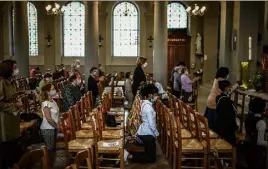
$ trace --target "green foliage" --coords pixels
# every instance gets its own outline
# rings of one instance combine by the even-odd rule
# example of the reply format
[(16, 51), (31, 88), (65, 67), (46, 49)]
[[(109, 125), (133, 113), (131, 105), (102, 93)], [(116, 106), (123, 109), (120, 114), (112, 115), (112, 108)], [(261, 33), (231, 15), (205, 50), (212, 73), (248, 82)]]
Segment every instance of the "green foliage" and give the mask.
[(256, 91), (259, 91), (264, 89), (264, 76), (262, 72), (257, 70), (256, 70), (254, 74), (250, 79), (250, 83), (251, 82), (253, 86)]

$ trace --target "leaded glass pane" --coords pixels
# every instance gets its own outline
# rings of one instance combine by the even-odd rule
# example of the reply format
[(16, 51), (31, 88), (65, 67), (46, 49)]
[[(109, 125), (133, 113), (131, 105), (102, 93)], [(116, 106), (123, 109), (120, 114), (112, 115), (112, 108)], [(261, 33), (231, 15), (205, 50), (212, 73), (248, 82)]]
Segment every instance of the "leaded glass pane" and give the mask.
[(168, 24), (167, 27), (173, 29), (182, 29), (187, 28), (187, 13), (185, 8), (181, 3), (175, 2), (171, 2), (173, 3), (169, 3), (167, 9), (167, 19)]
[(85, 7), (83, 3), (79, 2), (71, 2), (66, 5), (66, 8), (63, 17), (64, 25), (63, 23), (64, 43), (64, 55), (65, 57), (78, 56), (84, 56), (85, 54)]
[(36, 7), (30, 2), (28, 2), (27, 5), (28, 20), (28, 24), (29, 42), (29, 56), (38, 56), (38, 26), (37, 11)]
[(112, 41), (113, 47), (113, 56), (126, 57), (137, 57), (139, 54), (139, 15), (137, 7), (132, 3), (128, 2), (119, 2), (115, 7), (113, 11), (113, 43)]

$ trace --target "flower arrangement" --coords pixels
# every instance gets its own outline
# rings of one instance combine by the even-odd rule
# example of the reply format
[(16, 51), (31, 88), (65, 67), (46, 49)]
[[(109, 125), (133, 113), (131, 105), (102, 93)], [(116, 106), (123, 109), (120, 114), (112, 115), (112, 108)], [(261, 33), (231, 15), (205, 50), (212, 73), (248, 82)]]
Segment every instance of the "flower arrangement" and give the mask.
[(250, 79), (250, 81), (256, 91), (258, 92), (262, 90), (264, 90), (264, 75), (262, 71), (257, 70), (256, 69), (254, 74)]

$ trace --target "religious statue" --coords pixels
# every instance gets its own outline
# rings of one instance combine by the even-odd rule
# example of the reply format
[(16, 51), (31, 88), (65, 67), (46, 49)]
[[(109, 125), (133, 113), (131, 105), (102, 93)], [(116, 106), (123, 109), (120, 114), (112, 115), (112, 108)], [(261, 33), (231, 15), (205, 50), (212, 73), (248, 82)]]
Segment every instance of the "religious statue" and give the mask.
[(198, 33), (197, 32), (196, 43), (195, 41), (196, 49), (196, 54), (199, 55), (203, 55), (202, 46), (202, 36)]

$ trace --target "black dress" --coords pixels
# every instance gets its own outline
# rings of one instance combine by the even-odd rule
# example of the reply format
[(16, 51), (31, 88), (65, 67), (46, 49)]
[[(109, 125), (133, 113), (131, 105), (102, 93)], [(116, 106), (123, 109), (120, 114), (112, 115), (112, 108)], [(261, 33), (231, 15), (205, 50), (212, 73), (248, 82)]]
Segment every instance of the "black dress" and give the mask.
[(137, 66), (134, 71), (133, 78), (132, 90), (133, 96), (136, 96), (137, 91), (140, 86), (141, 82), (146, 82), (146, 77), (143, 70), (141, 66)]

